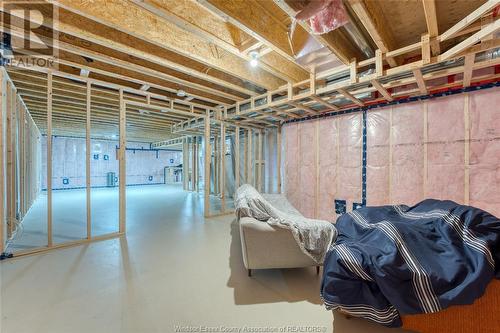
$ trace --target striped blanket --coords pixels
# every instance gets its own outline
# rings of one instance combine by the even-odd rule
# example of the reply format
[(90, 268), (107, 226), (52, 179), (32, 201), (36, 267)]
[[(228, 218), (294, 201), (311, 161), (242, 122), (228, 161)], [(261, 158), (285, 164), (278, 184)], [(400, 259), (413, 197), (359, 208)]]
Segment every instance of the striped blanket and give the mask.
[(330, 248), (325, 258), (321, 295), (328, 309), (340, 310), (353, 316), (366, 318), (387, 326), (396, 327), (401, 325), (400, 315), (437, 312), (452, 305), (470, 304), (484, 293), (486, 287), (493, 277), (500, 278), (500, 220), (482, 210), (448, 201), (443, 201), (428, 199), (414, 206), (387, 206), (362, 208), (341, 216), (336, 223), (338, 234), (337, 240)]

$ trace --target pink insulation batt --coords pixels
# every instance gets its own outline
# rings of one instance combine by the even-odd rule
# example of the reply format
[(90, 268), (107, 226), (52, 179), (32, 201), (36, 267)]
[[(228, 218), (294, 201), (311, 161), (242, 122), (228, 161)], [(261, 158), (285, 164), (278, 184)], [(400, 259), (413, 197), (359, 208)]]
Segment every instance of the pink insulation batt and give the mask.
[(470, 204), (484, 209), (490, 212), (496, 216), (500, 216), (500, 114), (499, 110), (500, 100), (500, 88), (494, 88), (470, 94), (469, 106), (470, 112), (470, 133), (471, 137), (470, 152)]
[[(447, 199), (481, 208), (500, 217), (500, 114), (498, 107), (500, 103), (500, 87), (486, 90), (385, 107), (367, 112), (367, 205), (372, 206), (390, 204), (401, 204), (412, 205), (426, 198)], [(362, 138), (362, 113), (357, 113), (311, 121), (288, 124), (283, 127), (283, 186), (289, 199), (304, 215), (333, 221), (337, 217), (334, 210), (334, 199), (343, 199), (347, 201), (347, 210), (351, 211), (353, 202), (361, 202)]]

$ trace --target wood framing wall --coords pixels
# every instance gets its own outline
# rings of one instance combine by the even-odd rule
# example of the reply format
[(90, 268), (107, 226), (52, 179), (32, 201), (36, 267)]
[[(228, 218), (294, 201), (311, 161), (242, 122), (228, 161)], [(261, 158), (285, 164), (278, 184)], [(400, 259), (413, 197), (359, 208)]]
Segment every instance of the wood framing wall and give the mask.
[(0, 233), (0, 240), (2, 253), (6, 242), (16, 232), (17, 228), (41, 192), (41, 181), (40, 177), (41, 167), (41, 134), (23, 102), (17, 93), (16, 89), (3, 68), (0, 72), (0, 84), (1, 98), (0, 102), (2, 126), (0, 128), (0, 196), (1, 200), (0, 211), (2, 226)]
[[(478, 207), (500, 216), (500, 195), (497, 190), (500, 186), (500, 116), (497, 105), (500, 101), (500, 87), (483, 90), (382, 108), (368, 111), (366, 120), (367, 162), (366, 196), (368, 205), (403, 204), (412, 205), (426, 198), (449, 200)], [(353, 203), (362, 203), (362, 135), (363, 131), (362, 112), (285, 125), (283, 148), (285, 152), (283, 168), (284, 191), (292, 203), (306, 216), (330, 220), (336, 220), (334, 200), (347, 200), (347, 212), (352, 210)]]

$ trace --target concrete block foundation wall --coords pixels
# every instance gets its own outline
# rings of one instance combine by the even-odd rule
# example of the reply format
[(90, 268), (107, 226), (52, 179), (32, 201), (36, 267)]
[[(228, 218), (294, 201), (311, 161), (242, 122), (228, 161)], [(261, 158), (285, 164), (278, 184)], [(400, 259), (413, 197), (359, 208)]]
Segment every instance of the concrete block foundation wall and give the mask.
[[(497, 108), (500, 103), (500, 87), (484, 90), (398, 105), (367, 111), (366, 128), (367, 158), (366, 197), (368, 206), (391, 204), (401, 204), (412, 205), (426, 198), (447, 199), (481, 208), (500, 217), (500, 115)], [(363, 123), (362, 112), (333, 117), (288, 124), (283, 127), (283, 148), (284, 154), (282, 167), (284, 192), (290, 200), (304, 215), (334, 221), (337, 217), (334, 200), (347, 200), (347, 212), (352, 210), (353, 203), (360, 203), (362, 198), (362, 163)]]
[[(136, 185), (164, 183), (164, 167), (182, 164), (182, 151), (149, 150), (149, 143), (128, 142), (127, 147), (126, 157), (127, 165), (127, 175), (126, 179), (127, 185)], [(86, 163), (85, 138), (78, 138), (54, 136), (53, 141), (53, 163), (53, 174), (52, 181), (54, 189), (84, 188), (86, 184)], [(102, 187), (107, 185), (107, 172), (114, 172), (118, 178), (119, 172), (119, 164), (117, 158), (116, 148), (120, 142), (116, 140), (97, 140), (91, 139), (91, 145), (92, 149), (90, 157), (91, 167), (91, 187)], [(46, 191), (46, 144), (46, 137), (42, 137), (42, 187)]]

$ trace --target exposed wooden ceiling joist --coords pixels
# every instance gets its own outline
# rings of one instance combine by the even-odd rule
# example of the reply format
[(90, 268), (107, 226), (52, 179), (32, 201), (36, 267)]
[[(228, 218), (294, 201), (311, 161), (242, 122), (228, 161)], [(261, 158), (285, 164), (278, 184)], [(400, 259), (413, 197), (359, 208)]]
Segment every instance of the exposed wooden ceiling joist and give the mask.
[[(396, 49), (396, 43), (387, 23), (380, 12), (380, 7), (373, 3), (362, 0), (349, 0), (349, 4), (373, 40), (376, 46), (384, 53)], [(397, 61), (393, 58), (387, 58), (386, 60), (391, 67), (397, 66)]]
[[(216, 89), (222, 87), (236, 91), (250, 96), (256, 93), (256, 86), (250, 86), (249, 82), (224, 73), (217, 70), (168, 50), (144, 41), (61, 8), (59, 12), (59, 19), (56, 25), (59, 42), (74, 46), (84, 50), (97, 52), (103, 56), (121, 60), (128, 63), (137, 64), (144, 67), (149, 67), (157, 71), (168, 73), (172, 76), (184, 77), (185, 81), (189, 80), (207, 86), (213, 84)], [(46, 31), (54, 26), (48, 21)], [(50, 30), (46, 34), (50, 35)]]
[(422, 0), (427, 28), (428, 33), (431, 40), (431, 45), (432, 55), (436, 55), (440, 53), (440, 45), (438, 41), (433, 40), (439, 35), (438, 26), (438, 22), (436, 8), (436, 4), (435, 0)]
[(124, 1), (116, 1), (96, 0), (89, 2), (74, 0), (61, 0), (56, 3), (63, 8), (85, 17), (161, 47), (168, 49), (187, 57), (206, 64), (208, 66), (216, 68), (226, 73), (254, 83), (267, 89), (272, 89), (282, 85), (284, 81), (261, 69), (251, 69), (246, 61), (196, 36), (181, 29), (174, 24), (158, 19), (157, 16), (146, 10), (137, 6), (131, 6)]
[[(247, 61), (252, 60), (247, 52), (241, 52), (240, 47), (243, 42), (241, 39), (246, 38), (246, 42), (255, 42), (254, 38), (247, 34), (248, 30), (238, 31), (242, 27), (237, 22), (232, 20), (226, 21), (194, 2), (185, 2), (180, 5), (176, 2), (165, 0), (131, 0), (136, 5), (147, 10), (156, 15), (162, 20), (175, 25), (184, 30), (210, 42), (228, 52)], [(286, 81), (296, 82), (307, 78), (307, 73), (300, 66), (294, 63), (293, 57), (278, 57), (274, 55), (275, 61), (271, 64), (266, 57), (261, 57), (259, 66), (268, 72)], [(238, 2), (239, 7), (245, 7), (247, 2)], [(236, 26), (232, 25), (236, 22)]]

